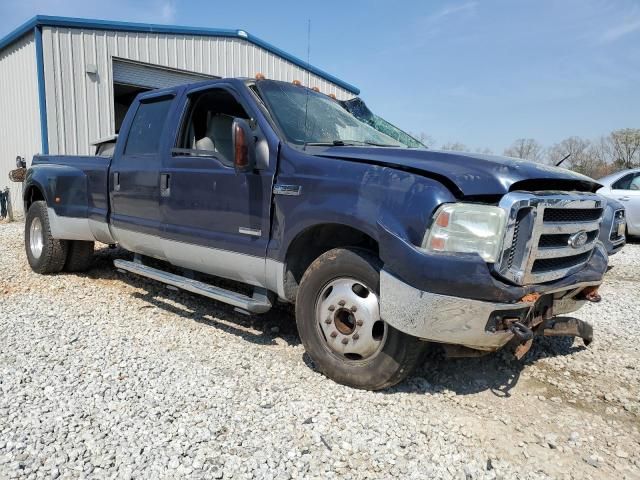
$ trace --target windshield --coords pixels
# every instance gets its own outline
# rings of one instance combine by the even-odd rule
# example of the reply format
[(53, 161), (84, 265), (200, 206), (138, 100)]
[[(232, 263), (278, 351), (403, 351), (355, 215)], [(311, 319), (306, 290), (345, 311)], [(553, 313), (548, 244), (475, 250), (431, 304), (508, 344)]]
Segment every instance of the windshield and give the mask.
[(268, 80), (263, 80), (256, 84), (268, 108), (289, 142), (305, 146), (310, 145), (371, 145), (387, 147), (400, 147), (406, 145), (381, 132), (354, 116), (335, 100), (323, 94), (301, 86)]
[(426, 146), (419, 141), (386, 120), (371, 112), (367, 106), (361, 98), (356, 97), (349, 100), (339, 102), (343, 107), (357, 118), (379, 131), (393, 138), (407, 147), (412, 148), (426, 148)]

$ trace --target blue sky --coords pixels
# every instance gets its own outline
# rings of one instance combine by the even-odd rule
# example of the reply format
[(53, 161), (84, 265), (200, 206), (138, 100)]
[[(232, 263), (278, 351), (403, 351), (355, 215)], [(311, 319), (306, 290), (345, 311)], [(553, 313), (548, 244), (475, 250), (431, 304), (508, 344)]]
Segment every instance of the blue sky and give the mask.
[(307, 51), (307, 20), (311, 19), (311, 63), (359, 87), (366, 102), (376, 112), (407, 131), (430, 133), (439, 144), (460, 140), (473, 149), (488, 147), (498, 154), (516, 138), (531, 136), (547, 146), (573, 135), (594, 138), (621, 127), (640, 127), (640, 0), (504, 0), (394, 1), (387, 0), (306, 2), (302, 1), (106, 0), (3, 0), (0, 5), (0, 37), (36, 13), (44, 14), (226, 28), (242, 28), (303, 59)]

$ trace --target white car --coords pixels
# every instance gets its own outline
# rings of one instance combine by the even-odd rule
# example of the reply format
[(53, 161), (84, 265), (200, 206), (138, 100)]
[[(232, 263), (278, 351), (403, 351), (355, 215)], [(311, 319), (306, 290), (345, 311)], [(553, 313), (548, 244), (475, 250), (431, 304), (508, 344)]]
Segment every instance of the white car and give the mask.
[(608, 198), (611, 198), (620, 202), (624, 205), (626, 212), (626, 218), (628, 235), (640, 236), (640, 168), (621, 171), (610, 175), (597, 181), (604, 186), (596, 192)]

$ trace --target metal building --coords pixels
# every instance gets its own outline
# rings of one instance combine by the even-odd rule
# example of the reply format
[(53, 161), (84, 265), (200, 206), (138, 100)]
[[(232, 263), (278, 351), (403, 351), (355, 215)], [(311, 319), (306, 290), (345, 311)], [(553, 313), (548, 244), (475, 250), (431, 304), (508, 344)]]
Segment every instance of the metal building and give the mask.
[(241, 30), (185, 27), (43, 16), (36, 16), (0, 40), (0, 190), (9, 185), (14, 212), (20, 213), (22, 209), (20, 185), (8, 182), (8, 172), (15, 167), (15, 156), (24, 157), (29, 164), (34, 154), (92, 154), (92, 142), (117, 133), (128, 107), (137, 93), (150, 89), (220, 77), (252, 77), (259, 71), (269, 78), (287, 81), (296, 79), (309, 86), (317, 86), (322, 92), (335, 94), (339, 99), (349, 98), (360, 93), (357, 88)]

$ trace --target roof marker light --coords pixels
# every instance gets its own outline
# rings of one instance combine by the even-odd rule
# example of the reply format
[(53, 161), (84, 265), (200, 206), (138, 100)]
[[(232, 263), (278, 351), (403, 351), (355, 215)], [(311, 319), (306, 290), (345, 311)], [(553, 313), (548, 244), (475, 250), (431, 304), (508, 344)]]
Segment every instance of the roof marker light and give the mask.
[(248, 38), (248, 33), (246, 31), (242, 30), (237, 30), (237, 35), (244, 38)]

